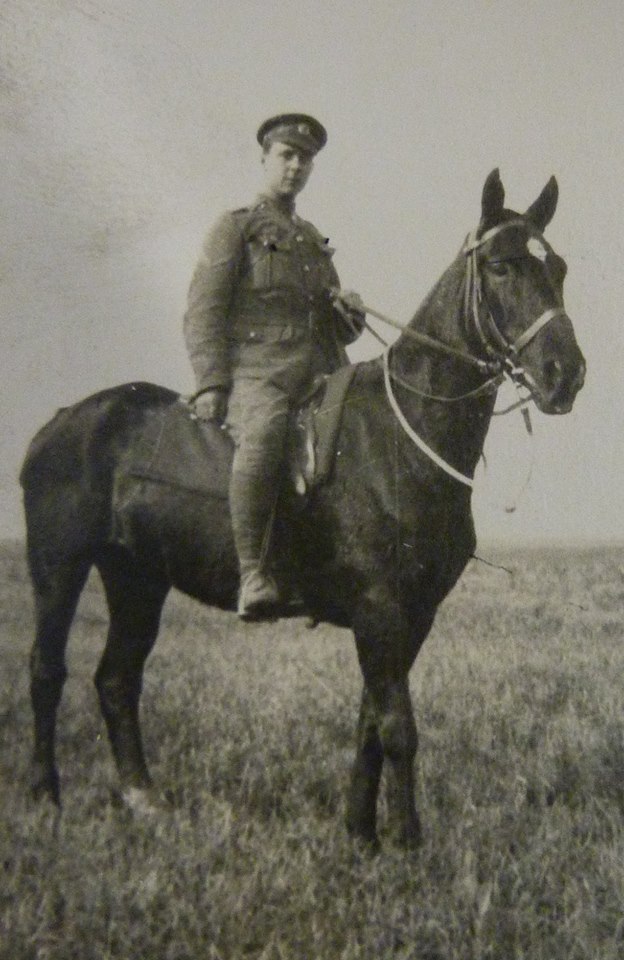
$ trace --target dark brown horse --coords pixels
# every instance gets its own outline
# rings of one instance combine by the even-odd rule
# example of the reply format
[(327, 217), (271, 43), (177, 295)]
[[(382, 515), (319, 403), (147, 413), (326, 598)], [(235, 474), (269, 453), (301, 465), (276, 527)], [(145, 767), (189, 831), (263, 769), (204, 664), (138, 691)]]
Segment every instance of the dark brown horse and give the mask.
[[(314, 619), (353, 628), (364, 683), (347, 817), (351, 833), (374, 841), (378, 790), (384, 759), (389, 771), (389, 815), (399, 843), (415, 844), (421, 831), (414, 801), (413, 764), (417, 740), (407, 676), (432, 624), (438, 606), (456, 582), (476, 546), (471, 509), (471, 479), (481, 453), (499, 384), (505, 375), (526, 387), (540, 410), (551, 414), (568, 412), (583, 382), (585, 365), (561, 299), (565, 265), (541, 235), (557, 206), (557, 184), (553, 177), (523, 216), (505, 209), (503, 187), (495, 170), (484, 184), (480, 223), (385, 358), (357, 364), (342, 417), (333, 472), (302, 507), (286, 487), (280, 501), (275, 528), (276, 553), (294, 573), (308, 612)], [(37, 626), (31, 659), (31, 690), (35, 721), (33, 789), (59, 800), (59, 782), (54, 759), (55, 716), (66, 674), (64, 652), (78, 598), (93, 564), (101, 574), (110, 612), (108, 639), (95, 679), (125, 797), (132, 803), (150, 797), (151, 782), (144, 758), (138, 716), (144, 662), (156, 639), (163, 602), (172, 585), (208, 605), (233, 608), (237, 587), (237, 569), (223, 485), (207, 498), (166, 483), (140, 483), (124, 506), (123, 537), (119, 536), (114, 494), (124, 462), (138, 446), (151, 446), (150, 426), (163, 412), (178, 408), (180, 418), (189, 416), (177, 395), (155, 385), (133, 384), (104, 391), (60, 412), (32, 441), (22, 471), (28, 538), (28, 556), (36, 603)], [(229, 441), (216, 430), (209, 439), (213, 463), (228, 466)]]

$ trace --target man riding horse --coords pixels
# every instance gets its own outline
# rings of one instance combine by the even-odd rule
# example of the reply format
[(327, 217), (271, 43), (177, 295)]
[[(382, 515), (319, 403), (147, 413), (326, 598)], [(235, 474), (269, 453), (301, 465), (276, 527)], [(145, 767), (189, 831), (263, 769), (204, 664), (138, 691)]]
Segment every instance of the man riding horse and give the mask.
[(225, 213), (211, 230), (191, 281), (184, 323), (185, 340), (196, 379), (195, 411), (200, 421), (225, 423), (235, 443), (230, 493), (232, 524), (241, 577), (238, 612), (245, 620), (270, 616), (280, 601), (278, 589), (266, 556), (290, 413), (308, 391), (316, 375), (331, 373), (348, 362), (345, 347), (361, 333), (364, 316), (358, 294), (340, 290), (328, 240), (295, 212), (295, 197), (304, 189), (312, 169), (314, 156), (327, 142), (326, 130), (315, 118), (301, 114), (285, 114), (266, 120), (258, 130), (265, 180), (264, 192), (250, 206)]
[[(346, 810), (347, 829), (356, 837), (376, 843), (380, 778), (386, 765), (388, 824), (400, 845), (417, 846), (422, 836), (414, 795), (414, 767), (417, 739), (408, 675), (442, 602), (455, 585), (476, 547), (470, 490), (503, 378), (525, 389), (543, 414), (569, 413), (585, 378), (585, 363), (562, 298), (566, 264), (542, 235), (557, 207), (558, 189), (554, 176), (523, 214), (507, 208), (498, 169), (483, 183), (480, 220), (394, 344), (379, 358), (355, 364), (328, 377), (329, 391), (353, 372), (338, 429), (339, 458), (303, 509), (284, 496), (276, 509), (275, 534), (283, 567), (291, 566), (307, 613), (317, 621), (352, 629), (363, 679), (357, 742)], [(239, 578), (229, 513), (223, 499), (232, 444), (214, 424), (199, 432), (179, 394), (153, 384), (132, 382), (100, 392), (58, 412), (32, 439), (21, 471), (28, 544), (28, 562), (35, 597), (36, 627), (30, 662), (35, 737), (31, 778), (33, 794), (60, 802), (60, 782), (55, 760), (56, 717), (67, 672), (65, 650), (78, 600), (93, 566), (100, 572), (110, 617), (107, 637), (95, 680), (126, 803), (135, 811), (151, 809), (155, 792), (143, 749), (139, 710), (145, 662), (157, 638), (164, 601), (173, 586), (210, 607), (234, 609)], [(303, 178), (296, 158), (285, 198), (277, 189), (246, 212), (229, 214), (217, 236), (232, 232), (233, 241), (209, 252), (192, 290), (188, 327), (204, 401), (198, 404), (209, 418), (223, 415), (232, 383), (227, 421), (233, 423), (240, 461), (260, 468), (243, 479), (256, 520), (247, 527), (234, 490), (234, 524), (250, 551), (240, 559), (262, 561), (261, 535), (270, 509), (287, 412), (314, 369), (328, 369), (344, 358), (340, 342), (355, 335), (327, 292), (335, 276), (313, 230), (285, 212)], [(212, 471), (209, 492), (178, 474), (158, 454), (166, 436), (201, 438), (203, 471)], [(288, 163), (270, 140), (264, 163), (276, 173)], [(282, 410), (276, 446), (261, 446), (275, 410)], [(294, 125), (308, 143), (315, 125), (299, 119)], [(274, 141), (288, 148), (292, 123)], [(203, 289), (201, 275), (223, 277)], [(358, 330), (363, 316), (356, 311), (352, 319)]]

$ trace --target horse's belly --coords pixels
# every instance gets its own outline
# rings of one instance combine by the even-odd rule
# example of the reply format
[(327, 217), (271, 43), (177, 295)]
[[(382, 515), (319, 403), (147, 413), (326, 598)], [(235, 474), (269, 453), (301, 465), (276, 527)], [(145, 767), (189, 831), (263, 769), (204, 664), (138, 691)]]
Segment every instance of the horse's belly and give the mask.
[(111, 540), (126, 549), (152, 573), (163, 578), (173, 586), (205, 603), (229, 607), (234, 606), (238, 584), (238, 570), (227, 500), (178, 488), (146, 478), (125, 476), (117, 483)]

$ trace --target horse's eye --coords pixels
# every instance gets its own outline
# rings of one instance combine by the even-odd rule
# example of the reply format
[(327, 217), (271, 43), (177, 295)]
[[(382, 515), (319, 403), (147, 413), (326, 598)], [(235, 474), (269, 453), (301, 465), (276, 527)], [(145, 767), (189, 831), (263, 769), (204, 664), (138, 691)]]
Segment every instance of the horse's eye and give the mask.
[(498, 277), (504, 277), (509, 273), (510, 267), (508, 260), (490, 260), (487, 265), (489, 271)]

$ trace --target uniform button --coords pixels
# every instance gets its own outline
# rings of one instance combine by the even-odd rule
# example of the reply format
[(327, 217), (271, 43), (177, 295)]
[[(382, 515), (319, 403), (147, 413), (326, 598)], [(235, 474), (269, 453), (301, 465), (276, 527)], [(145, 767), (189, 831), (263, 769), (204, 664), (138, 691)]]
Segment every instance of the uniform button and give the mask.
[(310, 268), (309, 265), (305, 264), (303, 268), (305, 272), (309, 272)]

